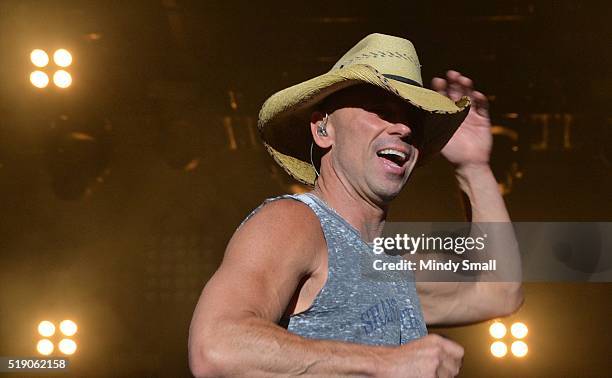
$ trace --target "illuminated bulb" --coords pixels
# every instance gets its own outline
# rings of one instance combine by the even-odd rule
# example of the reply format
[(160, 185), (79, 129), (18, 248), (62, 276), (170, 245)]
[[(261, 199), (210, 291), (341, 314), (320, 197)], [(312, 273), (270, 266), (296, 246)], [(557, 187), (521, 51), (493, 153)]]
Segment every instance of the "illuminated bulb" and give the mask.
[(497, 357), (498, 358), (504, 357), (507, 353), (508, 350), (506, 344), (500, 341), (496, 341), (491, 344), (490, 350), (493, 356)]
[(53, 344), (50, 340), (46, 339), (42, 339), (37, 343), (37, 347), (36, 347), (38, 352), (43, 355), (49, 355), (53, 352), (54, 348)]
[(66, 355), (70, 355), (74, 354), (77, 348), (76, 344), (73, 340), (69, 339), (62, 339), (59, 343), (59, 349), (62, 353)]
[(49, 62), (49, 57), (46, 52), (40, 49), (36, 49), (31, 52), (30, 57), (32, 63), (36, 66), (41, 68), (46, 66)]
[(511, 325), (511, 333), (515, 338), (520, 339), (524, 338), (528, 333), (528, 328), (524, 323), (520, 322), (517, 322)]
[(68, 67), (72, 62), (72, 56), (68, 50), (64, 49), (60, 49), (56, 51), (55, 52), (53, 56), (54, 61), (58, 66), (63, 67)]
[(74, 335), (75, 334), (76, 334), (78, 328), (77, 327), (76, 323), (71, 320), (63, 320), (60, 324), (60, 330), (64, 335), (69, 337)]
[(32, 84), (33, 85), (38, 88), (46, 88), (49, 83), (49, 77), (44, 72), (40, 71), (35, 71), (30, 74), (30, 80)]
[(63, 70), (58, 70), (53, 76), (53, 80), (56, 86), (60, 88), (65, 88), (69, 87), (72, 83), (72, 79), (71, 75), (67, 72)]
[(505, 336), (507, 331), (505, 326), (503, 323), (499, 322), (494, 322), (489, 328), (489, 332), (492, 337), (498, 339), (500, 339)]
[(527, 355), (528, 351), (528, 347), (526, 343), (522, 341), (516, 341), (512, 343), (511, 347), (511, 351), (514, 356), (519, 357), (523, 357)]
[(51, 337), (55, 332), (55, 326), (52, 322), (48, 321), (44, 320), (46, 321), (41, 321), (38, 326), (38, 331), (41, 336), (46, 337)]

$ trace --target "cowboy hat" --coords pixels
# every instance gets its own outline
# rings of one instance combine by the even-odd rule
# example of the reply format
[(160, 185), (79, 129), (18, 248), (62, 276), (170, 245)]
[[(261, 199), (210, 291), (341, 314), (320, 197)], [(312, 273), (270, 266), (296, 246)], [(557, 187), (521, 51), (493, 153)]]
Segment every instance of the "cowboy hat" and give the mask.
[(315, 169), (311, 162), (311, 146), (312, 138), (309, 125), (311, 115), (323, 99), (333, 93), (353, 85), (362, 84), (370, 84), (388, 91), (404, 100), (408, 106), (413, 106), (420, 112), (423, 125), (423, 144), (419, 151), (419, 164), (440, 151), (449, 140), (468, 114), (470, 103), (469, 98), (464, 96), (459, 101), (455, 102), (441, 94), (423, 87), (419, 61), (413, 45), (410, 41), (402, 38), (377, 33), (366, 36), (338, 60), (329, 72), (306, 81), (277, 92), (265, 101), (259, 113), (258, 129), (266, 148), (276, 162), (298, 181), (313, 186), (316, 179)]

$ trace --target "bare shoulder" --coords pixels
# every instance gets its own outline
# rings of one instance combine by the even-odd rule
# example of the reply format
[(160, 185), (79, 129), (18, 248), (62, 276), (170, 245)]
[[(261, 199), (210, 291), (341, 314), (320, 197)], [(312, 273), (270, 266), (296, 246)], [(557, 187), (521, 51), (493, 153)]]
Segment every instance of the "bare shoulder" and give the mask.
[(237, 230), (230, 241), (226, 251), (226, 259), (235, 254), (242, 254), (247, 250), (258, 253), (258, 255), (272, 253), (287, 258), (296, 258), (303, 261), (316, 259), (316, 253), (325, 243), (319, 220), (312, 210), (305, 204), (299, 201), (291, 199), (279, 199), (266, 204)]
[(192, 333), (199, 334), (210, 325), (217, 324), (220, 319), (241, 319), (251, 316), (276, 322), (282, 317), (302, 278), (308, 276), (321, 265), (320, 243), (325, 243), (318, 218), (307, 205), (292, 199), (280, 199), (266, 204), (239, 228), (232, 237), (227, 247), (221, 265), (205, 286), (197, 306), (194, 316)]
[(274, 225), (288, 227), (300, 227), (319, 228), (319, 223), (318, 219), (312, 210), (303, 202), (297, 200), (286, 198), (288, 199), (279, 199), (266, 204), (250, 219), (244, 224), (242, 228), (249, 228), (267, 225), (269, 226)]

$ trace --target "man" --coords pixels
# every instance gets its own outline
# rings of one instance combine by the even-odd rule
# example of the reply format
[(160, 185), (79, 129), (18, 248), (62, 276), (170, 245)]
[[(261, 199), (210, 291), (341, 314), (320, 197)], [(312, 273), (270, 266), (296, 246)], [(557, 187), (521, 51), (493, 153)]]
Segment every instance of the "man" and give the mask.
[[(448, 377), (457, 375), (464, 352), (461, 346), (437, 335), (427, 335), (425, 324), (454, 324), (475, 322), (515, 312), (522, 301), (520, 283), (418, 283), (409, 277), (402, 280), (371, 280), (360, 274), (358, 256), (371, 254), (374, 237), (380, 237), (390, 202), (401, 192), (413, 168), (440, 151), (456, 168), (459, 185), (471, 202), (473, 222), (505, 222), (510, 220), (488, 164), (492, 141), (486, 96), (473, 90), (471, 80), (454, 71), (447, 72), (447, 79), (433, 79), (434, 92), (422, 87), (419, 62), (411, 42), (400, 38), (373, 33), (362, 40), (339, 60), (330, 72), (275, 94), (261, 108), (259, 126), (264, 143), (276, 161), (297, 180), (314, 186), (312, 193), (269, 200), (246, 219), (229, 242), (222, 265), (204, 288), (192, 321), (189, 344), (190, 367), (195, 376), (350, 375), (386, 377)], [(503, 258), (511, 262), (519, 258), (516, 249)], [(387, 256), (391, 261), (399, 256)]]

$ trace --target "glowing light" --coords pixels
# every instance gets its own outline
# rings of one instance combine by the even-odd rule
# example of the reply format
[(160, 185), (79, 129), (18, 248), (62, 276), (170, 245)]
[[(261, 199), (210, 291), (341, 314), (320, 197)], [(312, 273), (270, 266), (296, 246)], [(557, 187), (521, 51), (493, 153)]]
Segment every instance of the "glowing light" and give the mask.
[(500, 341), (496, 341), (491, 344), (490, 350), (493, 356), (499, 358), (503, 357), (507, 354), (508, 350), (506, 344)]
[(35, 87), (40, 88), (46, 88), (49, 83), (49, 79), (48, 75), (41, 71), (35, 71), (30, 74), (30, 81)]
[(45, 355), (49, 355), (53, 352), (54, 348), (54, 347), (53, 343), (49, 340), (47, 339), (43, 339), (37, 342), (37, 350), (40, 354)]
[(68, 50), (64, 49), (60, 49), (56, 51), (55, 52), (53, 56), (54, 61), (58, 66), (63, 67), (68, 67), (72, 62), (72, 56)]
[(527, 355), (528, 351), (528, 347), (526, 343), (522, 341), (516, 341), (512, 343), (511, 347), (511, 351), (514, 356), (519, 357), (523, 357)]
[(524, 338), (528, 333), (528, 328), (524, 323), (520, 322), (517, 322), (511, 325), (511, 333), (515, 338), (520, 339)]
[(78, 327), (77, 327), (76, 323), (71, 320), (63, 320), (60, 324), (60, 330), (64, 335), (69, 337), (74, 335), (77, 331)]
[(32, 63), (36, 66), (41, 68), (46, 66), (49, 62), (49, 57), (46, 52), (40, 49), (36, 49), (31, 52), (30, 57)]
[(38, 331), (41, 336), (46, 337), (50, 337), (54, 335), (55, 333), (55, 326), (52, 322), (45, 320), (39, 323), (38, 327)]
[(489, 332), (492, 337), (498, 339), (500, 339), (506, 335), (507, 331), (507, 330), (504, 324), (500, 322), (494, 322), (489, 328)]
[(62, 353), (67, 355), (71, 355), (75, 353), (77, 348), (76, 342), (70, 339), (62, 339), (59, 343), (59, 349)]
[(68, 88), (72, 83), (72, 79), (71, 75), (67, 72), (63, 70), (58, 70), (53, 76), (53, 80), (56, 86), (60, 88)]

